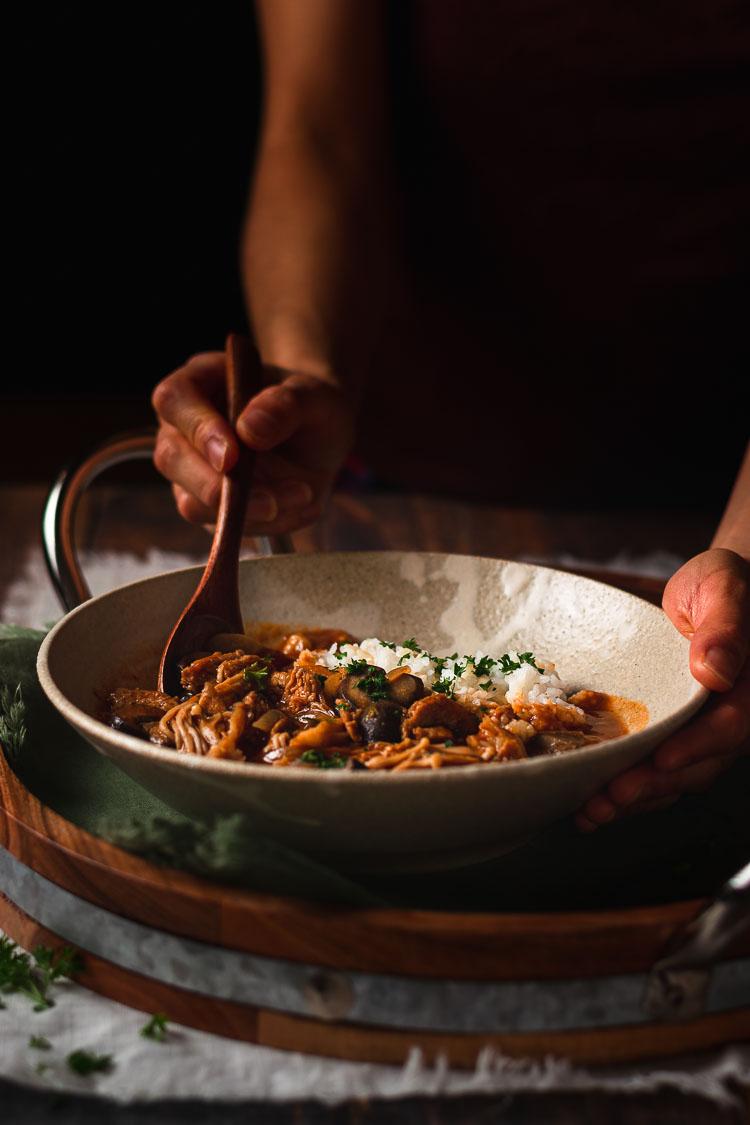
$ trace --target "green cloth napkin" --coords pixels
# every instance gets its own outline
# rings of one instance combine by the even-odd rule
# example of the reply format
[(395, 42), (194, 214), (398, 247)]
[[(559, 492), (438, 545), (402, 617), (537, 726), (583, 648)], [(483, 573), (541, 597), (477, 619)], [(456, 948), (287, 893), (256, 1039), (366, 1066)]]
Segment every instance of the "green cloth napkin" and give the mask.
[(740, 760), (704, 795), (685, 797), (670, 809), (601, 829), (589, 837), (579, 833), (570, 820), (555, 825), (524, 846), (497, 859), (454, 871), (414, 875), (353, 877), (336, 872), (308, 856), (257, 835), (249, 817), (223, 816), (209, 824), (193, 821), (164, 805), (81, 739), (52, 708), (38, 684), (34, 663), (44, 632), (0, 624), (0, 739), (7, 761), (25, 786), (48, 807), (90, 833), (153, 861), (168, 864), (200, 876), (253, 889), (353, 905), (388, 905), (426, 909), (485, 911), (571, 910), (643, 905), (712, 895), (724, 880), (750, 859), (750, 758)]

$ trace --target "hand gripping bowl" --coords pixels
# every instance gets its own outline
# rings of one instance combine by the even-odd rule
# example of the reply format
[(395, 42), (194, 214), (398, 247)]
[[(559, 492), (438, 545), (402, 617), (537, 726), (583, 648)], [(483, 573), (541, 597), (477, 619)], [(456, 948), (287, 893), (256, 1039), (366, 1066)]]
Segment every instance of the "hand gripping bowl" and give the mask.
[(605, 782), (640, 759), (695, 712), (708, 695), (689, 674), (687, 644), (659, 608), (603, 583), (545, 567), (471, 556), (408, 552), (354, 552), (253, 558), (240, 563), (240, 601), (245, 620), (344, 628), (356, 636), (401, 640), (413, 636), (435, 653), (483, 651), (496, 654), (522, 648), (552, 659), (568, 688), (588, 687), (644, 702), (651, 716), (646, 728), (612, 741), (555, 755), (505, 763), (396, 773), (276, 768), (179, 754), (108, 727), (96, 718), (105, 692), (116, 686), (154, 686), (163, 643), (200, 580), (201, 568), (181, 570), (142, 580), (93, 598), (67, 614), (46, 638), (39, 653), (38, 674), (44, 691), (62, 716), (96, 749), (172, 807), (199, 818), (245, 813), (259, 833), (349, 870), (416, 870), (458, 865), (508, 849), (576, 809)]

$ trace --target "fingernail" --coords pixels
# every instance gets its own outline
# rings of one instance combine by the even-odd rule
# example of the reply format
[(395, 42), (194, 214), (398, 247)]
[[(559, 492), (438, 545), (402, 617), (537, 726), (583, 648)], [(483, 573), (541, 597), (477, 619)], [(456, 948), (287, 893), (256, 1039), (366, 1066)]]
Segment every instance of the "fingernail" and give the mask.
[(311, 488), (306, 482), (300, 481), (290, 481), (282, 484), (277, 488), (276, 493), (280, 507), (285, 508), (294, 508), (309, 504), (313, 498), (313, 493)]
[(208, 459), (213, 468), (219, 472), (223, 472), (227, 450), (227, 445), (223, 440), (217, 437), (211, 437), (207, 443), (206, 448)]
[(703, 659), (703, 666), (712, 673), (728, 687), (732, 687), (738, 672), (738, 662), (734, 654), (724, 648), (714, 646), (707, 651)]
[(275, 519), (278, 513), (278, 506), (274, 495), (266, 489), (253, 489), (248, 499), (247, 512), (248, 516), (261, 522), (270, 522)]

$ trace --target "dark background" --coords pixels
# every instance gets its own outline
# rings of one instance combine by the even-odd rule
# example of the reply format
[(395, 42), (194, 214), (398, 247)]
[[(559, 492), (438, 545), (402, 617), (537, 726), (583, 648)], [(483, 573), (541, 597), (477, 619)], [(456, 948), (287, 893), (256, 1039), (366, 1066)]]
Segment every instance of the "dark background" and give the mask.
[[(238, 269), (238, 242), (252, 169), (259, 106), (260, 68), (252, 0), (211, 3), (104, 5), (31, 4), (4, 16), (7, 46), (18, 68), (9, 105), (12, 146), (7, 176), (13, 201), (5, 216), (17, 248), (7, 269), (12, 297), (7, 307), (1, 406), (0, 481), (50, 482), (68, 459), (109, 433), (154, 424), (149, 395), (156, 382), (196, 351), (222, 348), (227, 333), (247, 327)], [(719, 375), (688, 430), (673, 426), (680, 456), (688, 456), (693, 470), (689, 489), (679, 496), (670, 484), (662, 489), (673, 506), (698, 504), (718, 514), (738, 463), (747, 430), (747, 384), (741, 377), (727, 380), (724, 361), (695, 368)], [(623, 489), (626, 500), (650, 494), (653, 505), (665, 502), (655, 478), (644, 488)], [(626, 485), (639, 461), (637, 440), (623, 469)], [(649, 400), (639, 400), (637, 430), (649, 416)], [(404, 129), (409, 149), (420, 132)]]
[(246, 323), (239, 281), (237, 246), (251, 172), (257, 125), (259, 70), (252, 2), (126, 5), (31, 5), (15, 15), (7, 42), (20, 64), (13, 100), (12, 126), (17, 132), (9, 174), (14, 202), (10, 217), (18, 248), (13, 260), (2, 395), (3, 439), (0, 445), (0, 481), (50, 481), (65, 460), (105, 434), (154, 422), (149, 393), (156, 382), (195, 351), (222, 348), (227, 331), (243, 330)]

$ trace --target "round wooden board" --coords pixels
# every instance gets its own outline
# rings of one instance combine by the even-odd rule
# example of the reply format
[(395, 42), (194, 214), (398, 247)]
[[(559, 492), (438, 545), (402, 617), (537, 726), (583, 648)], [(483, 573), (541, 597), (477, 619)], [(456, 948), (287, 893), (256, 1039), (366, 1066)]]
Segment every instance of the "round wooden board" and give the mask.
[[(554, 1056), (582, 1064), (609, 1064), (661, 1058), (708, 1049), (750, 1037), (750, 1010), (746, 1008), (667, 1027), (653, 1024), (548, 1033), (480, 1034), (451, 1034), (366, 1026), (345, 1022), (306, 1018), (202, 995), (142, 976), (88, 954), (79, 982), (104, 996), (149, 1014), (162, 1011), (172, 1022), (262, 1046), (346, 1060), (402, 1065), (413, 1048), (419, 1048), (429, 1065), (442, 1056), (451, 1067), (474, 1069), (482, 1051), (489, 1047), (508, 1057), (538, 1059)], [(5, 895), (0, 895), (0, 926), (20, 945), (29, 950), (40, 944), (56, 948), (66, 943), (18, 909)]]
[[(23, 866), (80, 902), (82, 912), (92, 908), (160, 934), (205, 944), (209, 948), (272, 959), (275, 966), (319, 971), (338, 981), (344, 974), (386, 974), (430, 987), (441, 981), (502, 987), (503, 982), (539, 982), (542, 989), (580, 981), (584, 988), (614, 974), (647, 974), (674, 935), (706, 904), (698, 900), (637, 909), (541, 914), (459, 914), (430, 911), (342, 907), (236, 889), (144, 861), (85, 832), (47, 808), (21, 785), (0, 754), (0, 845)], [(575, 1026), (533, 1031), (432, 1031), (424, 1027), (380, 1026), (343, 1019), (334, 1001), (306, 1015), (196, 991), (110, 960), (79, 942), (87, 965), (81, 982), (95, 991), (144, 1011), (164, 1011), (176, 1022), (262, 1045), (362, 1061), (401, 1063), (416, 1045), (431, 1059), (442, 1053), (456, 1066), (473, 1067), (480, 1051), (489, 1045), (510, 1056), (538, 1058), (552, 1053), (579, 1062), (611, 1062), (663, 1056), (719, 1045), (750, 1036), (750, 1007), (736, 1008), (669, 1025), (645, 1021), (588, 1028)], [(69, 944), (67, 936), (26, 913), (12, 895), (0, 897), (0, 926), (23, 947)], [(750, 935), (745, 935), (727, 955), (745, 958), (750, 952)]]

